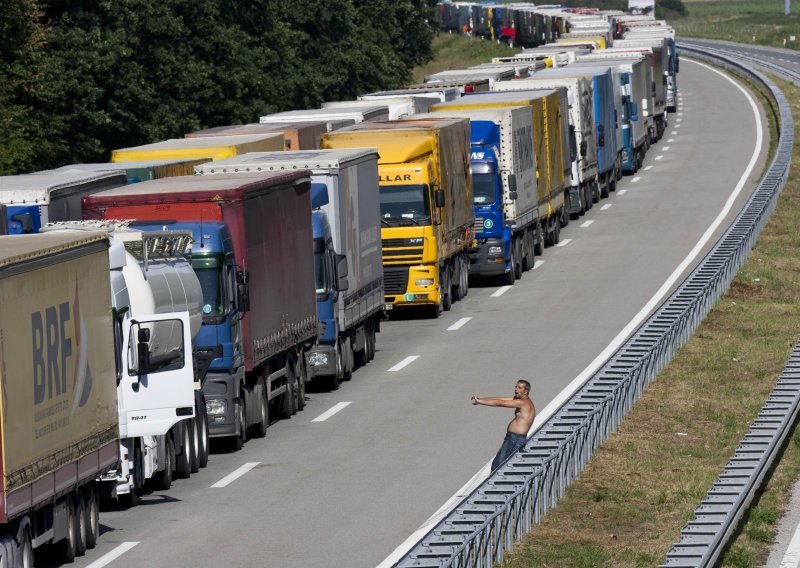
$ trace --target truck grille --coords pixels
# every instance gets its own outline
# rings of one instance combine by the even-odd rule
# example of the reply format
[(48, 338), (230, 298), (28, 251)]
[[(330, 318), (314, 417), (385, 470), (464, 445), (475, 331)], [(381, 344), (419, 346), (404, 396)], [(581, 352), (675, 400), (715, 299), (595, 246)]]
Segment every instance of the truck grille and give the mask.
[(409, 268), (405, 266), (384, 266), (384, 284), (385, 294), (397, 295), (398, 294), (404, 294), (407, 288)]
[(424, 241), (422, 237), (409, 238), (382, 239), (383, 258), (385, 263), (416, 263), (422, 261), (424, 252), (423, 243)]
[(417, 237), (413, 238), (404, 238), (386, 239), (382, 239), (382, 246), (384, 249), (388, 247), (421, 247), (423, 244), (423, 237)]
[(483, 232), (484, 228), (483, 224), (485, 219), (477, 217), (476, 216), (473, 227), (473, 232), (478, 233), (479, 233)]

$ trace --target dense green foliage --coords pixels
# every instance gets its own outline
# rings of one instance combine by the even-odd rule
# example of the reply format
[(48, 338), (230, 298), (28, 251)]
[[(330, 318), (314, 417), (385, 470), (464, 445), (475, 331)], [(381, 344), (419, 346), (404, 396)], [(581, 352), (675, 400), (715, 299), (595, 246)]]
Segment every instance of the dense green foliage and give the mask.
[(112, 149), (174, 137), (202, 127), (257, 121), (259, 115), (295, 108), (315, 108), (323, 101), (350, 98), (365, 91), (398, 87), (409, 81), (411, 68), (430, 59), (433, 34), (433, 0), (251, 0), (0, 0), (0, 174), (28, 171), (76, 162), (105, 161)]

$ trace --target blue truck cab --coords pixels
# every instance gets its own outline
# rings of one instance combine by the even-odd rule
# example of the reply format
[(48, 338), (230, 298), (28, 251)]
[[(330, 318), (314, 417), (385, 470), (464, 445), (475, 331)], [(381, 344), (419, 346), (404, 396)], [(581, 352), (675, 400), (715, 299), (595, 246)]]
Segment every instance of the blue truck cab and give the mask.
[(236, 417), (233, 407), (220, 402), (234, 373), (244, 373), (243, 356), (239, 345), (234, 339), (237, 335), (237, 328), (240, 318), (234, 299), (237, 288), (237, 270), (232, 238), (226, 225), (221, 222), (201, 222), (144, 221), (131, 223), (134, 228), (145, 231), (176, 230), (190, 230), (194, 240), (191, 253), (191, 263), (200, 282), (203, 294), (202, 321), (201, 329), (195, 339), (193, 347), (199, 350), (215, 350), (217, 356), (210, 362), (203, 386), (208, 417), (209, 432), (211, 436), (227, 433), (236, 425)]
[[(341, 361), (336, 352), (336, 344), (339, 332), (335, 315), (336, 283), (336, 255), (329, 220), (325, 212), (321, 208), (329, 203), (327, 187), (324, 183), (311, 183), (312, 199), (312, 225), (314, 244), (314, 255), (316, 290), (318, 320), (320, 324), (317, 353), (313, 355), (314, 359), (312, 367), (316, 368), (331, 365), (340, 365)], [(336, 374), (336, 369), (326, 369), (332, 374)], [(343, 374), (339, 369), (339, 375)]]
[(500, 147), (500, 127), (493, 121), (471, 120), (471, 166), (472, 172), (474, 212), (476, 221), (473, 232), (478, 246), (470, 252), (470, 274), (477, 276), (498, 276), (508, 272), (510, 268), (512, 235), (511, 229), (505, 222), (503, 206), (503, 192), (499, 161)]

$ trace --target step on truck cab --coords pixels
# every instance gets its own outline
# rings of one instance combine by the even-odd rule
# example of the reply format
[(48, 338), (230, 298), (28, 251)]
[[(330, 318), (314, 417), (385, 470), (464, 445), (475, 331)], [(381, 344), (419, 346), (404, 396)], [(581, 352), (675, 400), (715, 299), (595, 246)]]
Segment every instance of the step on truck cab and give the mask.
[(374, 148), (288, 152), (252, 153), (202, 166), (197, 171), (202, 175), (260, 172), (282, 172), (306, 169), (311, 172), (317, 312), (322, 329), (316, 345), (309, 350), (306, 358), (309, 378), (326, 383), (330, 389), (337, 389), (340, 381), (349, 378), (355, 367), (364, 365), (375, 356), (376, 337), (384, 312), (384, 296), (378, 175), (378, 154)]
[(149, 481), (154, 489), (169, 489), (174, 476), (185, 478), (208, 463), (208, 432), (201, 388), (205, 370), (210, 360), (205, 354), (192, 349), (192, 341), (200, 330), (202, 295), (200, 284), (185, 254), (191, 245), (192, 237), (188, 231), (148, 233), (129, 229), (126, 222), (81, 221), (51, 224), (41, 230), (49, 234), (66, 231), (106, 231), (109, 235), (109, 276), (112, 294), (112, 306), (118, 341), (127, 329), (149, 322), (145, 327), (154, 348), (150, 356), (146, 381), (135, 375), (121, 374), (117, 389), (120, 435), (120, 465), (99, 479), (100, 498), (120, 501), (128, 506), (137, 504), (143, 485)]
[(125, 173), (110, 171), (91, 172), (79, 171), (58, 172), (53, 171), (45, 173), (4, 176), (0, 177), (0, 205), (5, 205), (8, 234), (29, 234), (36, 233), (49, 222), (81, 220), (81, 198), (85, 195), (124, 185), (126, 181)]
[(148, 345), (126, 334), (118, 344), (111, 314), (111, 294), (108, 272), (108, 240), (103, 232), (70, 232), (55, 234), (33, 234), (1, 237), (0, 244), (0, 357), (2, 425), (0, 437), (0, 566), (32, 566), (34, 548), (54, 544), (57, 561), (68, 563), (95, 546), (99, 533), (99, 511), (96, 478), (117, 466), (119, 459), (119, 432), (116, 382), (120, 376), (145, 377), (128, 364), (127, 349), (146, 354)]
[(442, 309), (449, 310), (453, 301), (461, 299), (468, 293), (469, 249), (473, 239), (472, 228), (474, 222), (472, 184), (469, 172), (469, 124), (467, 119), (412, 119), (364, 123), (326, 134), (322, 138), (322, 148), (377, 148), (379, 155), (379, 175), (381, 231), (386, 309), (390, 310), (411, 307), (425, 307), (436, 318)]
[(91, 219), (133, 219), (132, 227), (145, 231), (190, 230), (193, 237), (191, 261), (203, 291), (202, 325), (195, 340), (195, 348), (218, 349), (222, 354), (213, 359), (203, 385), (211, 437), (227, 438), (237, 450), (250, 436), (265, 437), (271, 410), (286, 419), (304, 407), (307, 378), (304, 353), (316, 342), (318, 334), (315, 295), (311, 204), (309, 172), (303, 169), (296, 172), (179, 177), (145, 182), (91, 196), (84, 201), (84, 215)]
[(535, 73), (532, 77), (511, 82), (499, 83), (496, 87), (496, 91), (552, 90), (565, 88), (567, 92), (568, 122), (570, 131), (569, 138), (574, 140), (571, 144), (575, 150), (571, 152), (571, 184), (568, 191), (569, 218), (576, 219), (590, 209), (595, 199), (599, 199), (598, 170), (598, 149), (595, 134), (594, 107), (593, 91), (591, 81), (583, 77), (549, 77), (544, 75), (557, 69), (549, 69), (539, 73)]

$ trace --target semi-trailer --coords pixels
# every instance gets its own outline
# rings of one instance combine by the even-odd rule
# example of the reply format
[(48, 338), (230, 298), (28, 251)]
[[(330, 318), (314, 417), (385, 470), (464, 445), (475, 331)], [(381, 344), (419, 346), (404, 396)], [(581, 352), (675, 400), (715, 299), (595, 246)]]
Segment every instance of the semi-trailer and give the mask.
[(411, 90), (424, 91), (428, 91), (432, 89), (438, 89), (436, 90), (455, 88), (459, 90), (460, 94), (488, 91), (490, 90), (490, 79), (472, 76), (467, 78), (442, 81), (438, 81), (430, 83), (423, 83), (407, 85), (406, 89)]
[(663, 47), (664, 55), (666, 59), (664, 72), (666, 81), (666, 106), (668, 112), (675, 112), (677, 91), (677, 76), (679, 69), (679, 58), (674, 38), (674, 32), (671, 28), (653, 29), (646, 31), (625, 33), (623, 40), (616, 40), (620, 47), (631, 47), (637, 45)]
[(124, 374), (118, 376), (117, 394), (120, 437), (120, 465), (99, 478), (100, 498), (119, 501), (130, 506), (138, 502), (140, 492), (149, 479), (154, 489), (169, 489), (174, 476), (185, 478), (207, 464), (209, 447), (204, 398), (200, 389), (210, 359), (206, 353), (192, 349), (191, 341), (197, 334), (201, 325), (202, 293), (198, 279), (185, 255), (193, 240), (188, 232), (145, 233), (129, 229), (126, 222), (103, 222), (82, 221), (47, 225), (41, 230), (49, 234), (67, 231), (106, 231), (109, 235), (109, 274), (112, 296), (111, 308), (118, 335), (148, 320), (149, 343), (153, 346), (146, 381)]
[(93, 172), (71, 172), (52, 172), (36, 174), (26, 174), (0, 177), (0, 204), (5, 205), (7, 225), (9, 234), (26, 234), (35, 233), (49, 222), (76, 220), (81, 219), (81, 198), (86, 195), (126, 184), (126, 177), (124, 173), (111, 171)]
[(342, 149), (296, 152), (252, 153), (202, 166), (196, 171), (205, 175), (225, 173), (280, 172), (306, 169), (311, 172), (317, 311), (322, 329), (316, 345), (307, 352), (306, 360), (310, 379), (324, 381), (333, 390), (337, 389), (340, 381), (348, 379), (356, 366), (364, 365), (375, 356), (376, 337), (384, 311), (384, 293), (380, 233), (381, 228), (378, 181), (378, 155), (374, 149)]
[[(215, 127), (186, 134), (185, 138), (192, 138), (212, 136), (225, 136), (270, 133), (282, 133), (285, 138), (285, 150), (309, 150), (319, 148), (319, 138), (321, 134), (328, 131), (328, 123), (321, 121), (298, 122), (281, 124), (275, 123), (256, 123), (241, 125)], [(349, 126), (355, 122), (347, 121), (340, 126)], [(192, 175), (192, 171), (184, 175)]]
[(410, 88), (394, 90), (378, 91), (359, 96), (358, 100), (371, 100), (378, 101), (384, 98), (391, 98), (399, 96), (430, 97), (435, 97), (440, 102), (452, 100), (460, 97), (462, 93), (460, 89), (456, 87), (439, 87), (430, 85), (425, 88), (414, 89)]
[(594, 113), (594, 105), (591, 81), (583, 77), (545, 77), (541, 75), (549, 71), (538, 73), (529, 78), (512, 82), (500, 83), (496, 86), (495, 91), (505, 91), (553, 89), (567, 89), (568, 122), (570, 131), (569, 136), (575, 140), (571, 143), (576, 150), (570, 153), (571, 163), (570, 186), (568, 190), (568, 212), (571, 219), (576, 219), (592, 207), (593, 202), (599, 198), (598, 171), (598, 150), (595, 136)]
[[(470, 122), (471, 140), (471, 163), (475, 222), (473, 230), (476, 244), (470, 248), (470, 276), (501, 276), (505, 285), (511, 285), (534, 264), (534, 241), (541, 238), (542, 227), (539, 223), (536, 165), (535, 161), (533, 115), (530, 108), (524, 106), (475, 110), (451, 110), (448, 104), (442, 104), (435, 112), (435, 116), (468, 118)], [(466, 97), (466, 103), (477, 97)]]
[(171, 139), (150, 144), (114, 150), (111, 157), (111, 162), (131, 162), (168, 159), (192, 159), (203, 158), (213, 160), (223, 159), (247, 152), (260, 151), (279, 151), (284, 150), (285, 146), (283, 135), (276, 132), (253, 135), (219, 136)]
[(134, 219), (132, 226), (145, 231), (189, 230), (193, 237), (191, 261), (203, 291), (202, 326), (195, 340), (195, 348), (217, 350), (222, 353), (211, 361), (203, 388), (209, 423), (209, 433), (212, 438), (227, 438), (238, 450), (251, 434), (256, 437), (266, 436), (271, 408), (285, 419), (304, 407), (306, 382), (305, 352), (316, 343), (319, 328), (316, 312), (312, 224), (309, 172), (303, 170), (279, 174), (244, 174), (205, 176), (188, 176), (150, 181), (93, 195), (84, 200), (84, 217), (91, 219)]
[(286, 111), (263, 116), (260, 117), (260, 122), (277, 124), (288, 123), (294, 123), (302, 121), (322, 121), (328, 123), (328, 131), (340, 128), (340, 121), (351, 120), (355, 123), (366, 121), (387, 120), (389, 116), (389, 108), (377, 101), (373, 106), (351, 106), (327, 109), (311, 109)]
[(439, 97), (431, 96), (427, 97), (423, 96), (396, 96), (394, 97), (383, 97), (378, 100), (370, 99), (366, 100), (342, 101), (326, 102), (322, 104), (322, 109), (345, 108), (371, 107), (377, 104), (388, 106), (388, 119), (393, 120), (428, 112), (428, 108), (439, 101)]
[(108, 275), (108, 241), (103, 233), (66, 232), (58, 234), (35, 234), (7, 236), (0, 239), (0, 363), (2, 409), (0, 495), (0, 566), (34, 566), (33, 549), (52, 543), (59, 561), (68, 563), (95, 546), (99, 533), (99, 510), (96, 478), (115, 467), (119, 459), (119, 434), (116, 381), (120, 374), (147, 381), (146, 368), (136, 363), (147, 357), (148, 344), (135, 335), (117, 336), (111, 315), (111, 293)]
[(599, 54), (578, 58), (574, 65), (581, 66), (602, 66), (607, 65), (611, 67), (616, 77), (615, 81), (619, 86), (621, 91), (618, 95), (621, 101), (622, 111), (620, 123), (622, 135), (622, 140), (620, 153), (622, 172), (631, 174), (636, 173), (642, 165), (647, 150), (649, 146), (648, 133), (648, 113), (646, 109), (648, 98), (648, 71), (644, 58), (613, 58)]
[(137, 162), (103, 163), (74, 164), (43, 172), (37, 172), (37, 175), (45, 173), (94, 172), (110, 171), (115, 172), (120, 171), (125, 173), (128, 183), (134, 183), (167, 177), (172, 177), (193, 174), (194, 167), (208, 161), (207, 157), (198, 159), (174, 160), (156, 160)]
[(424, 78), (425, 83), (435, 85), (442, 83), (447, 84), (460, 81), (467, 82), (478, 80), (488, 80), (489, 90), (493, 90), (495, 84), (514, 79), (516, 75), (516, 70), (514, 66), (503, 67), (488, 69), (466, 69), (448, 70), (439, 72), (429, 75)]
[(469, 122), (464, 119), (439, 119), (427, 118), (365, 123), (323, 135), (322, 148), (378, 148), (379, 157), (379, 178), (381, 230), (386, 310), (426, 306), (434, 318), (443, 310), (449, 310), (453, 301), (463, 298), (468, 292), (469, 248), (473, 239), (472, 229), (474, 222), (472, 181), (469, 171)]

